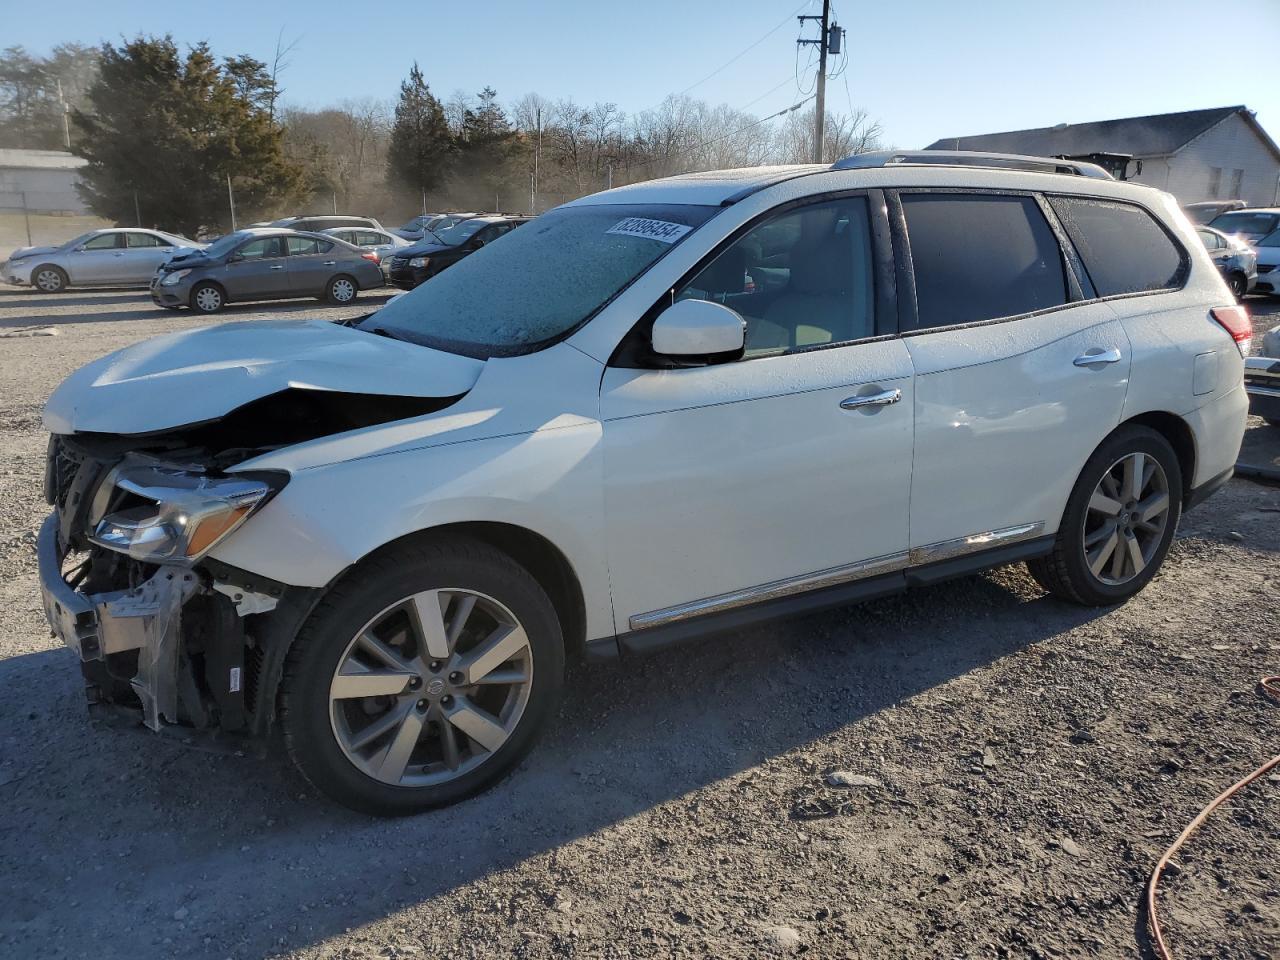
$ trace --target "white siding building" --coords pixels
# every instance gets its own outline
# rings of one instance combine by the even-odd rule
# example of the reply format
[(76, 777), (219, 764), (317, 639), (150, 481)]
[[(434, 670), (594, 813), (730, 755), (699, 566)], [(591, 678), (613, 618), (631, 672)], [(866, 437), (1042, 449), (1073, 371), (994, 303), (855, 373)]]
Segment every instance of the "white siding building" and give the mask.
[(1222, 199), (1241, 199), (1253, 207), (1280, 204), (1280, 149), (1258, 123), (1253, 112), (1241, 105), (1212, 109), (982, 135), (944, 138), (930, 145), (930, 149), (969, 150), (1049, 156), (1083, 157), (1095, 153), (1129, 155), (1139, 162), (1129, 164), (1129, 179), (1169, 191), (1182, 203)]
[(0, 209), (21, 210), (25, 206), (30, 213), (59, 213), (84, 214), (89, 212), (74, 186), (79, 180), (79, 170), (87, 164), (84, 159), (62, 151), (11, 149), (0, 149)]

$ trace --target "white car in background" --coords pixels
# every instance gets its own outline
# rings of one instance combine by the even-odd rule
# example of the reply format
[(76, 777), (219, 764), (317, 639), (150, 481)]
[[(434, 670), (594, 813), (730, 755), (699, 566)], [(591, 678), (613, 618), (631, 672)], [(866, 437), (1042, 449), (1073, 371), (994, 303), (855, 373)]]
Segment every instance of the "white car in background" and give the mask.
[(332, 235), (346, 242), (378, 254), (380, 266), (385, 277), (388, 271), (389, 257), (398, 249), (408, 246), (412, 243), (384, 229), (377, 229), (357, 227), (336, 227), (323, 230), (322, 233)]
[(347, 324), (313, 320), (228, 324), (156, 338), (91, 363), (63, 381), (43, 411), (51, 438), (44, 494), (53, 508), (37, 539), (44, 608), (53, 630), (79, 657), (93, 709), (122, 712), (155, 730), (178, 723), (218, 738), (282, 733), (292, 757), (314, 786), (358, 810), (406, 814), (471, 796), (514, 768), (557, 709), (568, 655), (615, 659), (1023, 560), (1050, 594), (1097, 607), (1132, 598), (1161, 568), (1181, 515), (1231, 478), (1247, 419), (1242, 367), (1252, 329), (1171, 195), (1114, 179), (1093, 164), (981, 154), (917, 152), (865, 154), (835, 163), (702, 173), (628, 186), (569, 202), (469, 255), (424, 285)]
[(1251, 292), (1273, 296), (1280, 296), (1280, 228), (1254, 243), (1253, 248), (1256, 255), (1257, 281)]
[(147, 286), (161, 264), (176, 256), (202, 249), (207, 245), (159, 230), (114, 228), (91, 231), (61, 245), (24, 247), (14, 251), (0, 270), (0, 275), (8, 284), (31, 287), (43, 293), (57, 293), (72, 287)]

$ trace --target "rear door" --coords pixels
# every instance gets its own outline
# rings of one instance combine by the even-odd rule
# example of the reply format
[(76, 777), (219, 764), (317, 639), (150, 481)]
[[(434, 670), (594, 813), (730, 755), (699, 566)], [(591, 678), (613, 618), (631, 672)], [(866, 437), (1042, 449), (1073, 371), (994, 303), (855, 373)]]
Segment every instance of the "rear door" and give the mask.
[(128, 281), (147, 282), (152, 278), (160, 265), (168, 260), (173, 253), (173, 246), (167, 241), (157, 235), (141, 231), (130, 231), (125, 233), (126, 245), (124, 264)]
[(329, 279), (340, 271), (337, 266), (346, 248), (335, 242), (308, 237), (291, 236), (287, 238), (289, 283), (290, 289), (297, 295), (318, 295), (323, 292)]
[(1086, 301), (1071, 248), (1046, 201), (1033, 194), (905, 190), (889, 195), (903, 260), (900, 269), (906, 343), (915, 373), (915, 441), (910, 514), (910, 541), (915, 564), (1055, 532), (1078, 473), (1098, 443), (1121, 421), (1132, 358), (1125, 332), (1107, 303)]
[(252, 240), (240, 247), (229, 259), (225, 269), (226, 285), (229, 297), (233, 299), (266, 299), (287, 296), (290, 291), (286, 262), (287, 258), (283, 237), (273, 236)]

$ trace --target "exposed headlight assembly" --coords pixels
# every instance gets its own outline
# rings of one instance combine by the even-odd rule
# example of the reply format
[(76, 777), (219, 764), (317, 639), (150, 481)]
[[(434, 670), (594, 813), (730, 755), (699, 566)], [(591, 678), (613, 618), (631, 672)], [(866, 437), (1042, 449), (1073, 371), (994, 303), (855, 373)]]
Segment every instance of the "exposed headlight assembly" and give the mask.
[(182, 269), (165, 274), (160, 283), (165, 286), (173, 286), (178, 284), (181, 280), (193, 271), (190, 269)]
[(428, 257), (414, 257), (409, 260), (409, 266), (413, 268), (424, 268), (429, 264), (430, 260)]
[(133, 453), (107, 475), (96, 494), (89, 515), (89, 541), (147, 563), (193, 564), (235, 529), (284, 484), (255, 477), (212, 477), (197, 469), (166, 463)]

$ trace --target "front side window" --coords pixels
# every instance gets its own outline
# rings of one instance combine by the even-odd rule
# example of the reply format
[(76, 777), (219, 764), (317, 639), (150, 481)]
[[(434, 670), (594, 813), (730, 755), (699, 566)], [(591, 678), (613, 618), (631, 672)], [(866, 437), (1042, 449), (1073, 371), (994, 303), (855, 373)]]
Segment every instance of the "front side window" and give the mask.
[(116, 249), (124, 246), (124, 234), (114, 233), (95, 236), (84, 244), (84, 250), (103, 250)]
[(265, 237), (250, 242), (241, 247), (238, 252), (241, 259), (246, 260), (257, 260), (284, 256), (283, 243), (283, 237)]
[(746, 359), (861, 339), (875, 335), (873, 254), (867, 200), (863, 197), (852, 197), (796, 208), (758, 225), (723, 250), (676, 293), (675, 300), (700, 299), (720, 303), (737, 311), (746, 320)]
[(1077, 251), (1098, 295), (1102, 297), (1173, 289), (1181, 285), (1187, 265), (1186, 255), (1146, 210), (1132, 204), (1081, 197), (1055, 196), (1049, 200)]
[(1068, 296), (1060, 245), (1033, 197), (924, 193), (901, 195), (915, 279), (919, 328), (941, 327), (1022, 315), (1065, 304)]
[(503, 243), (485, 246), (405, 295), (399, 296), (357, 325), (360, 329), (383, 331), (415, 343), (476, 357), (513, 356), (534, 352), (571, 333), (701, 225), (721, 210), (718, 206), (650, 204), (595, 204), (563, 207), (543, 215), (510, 234)]

